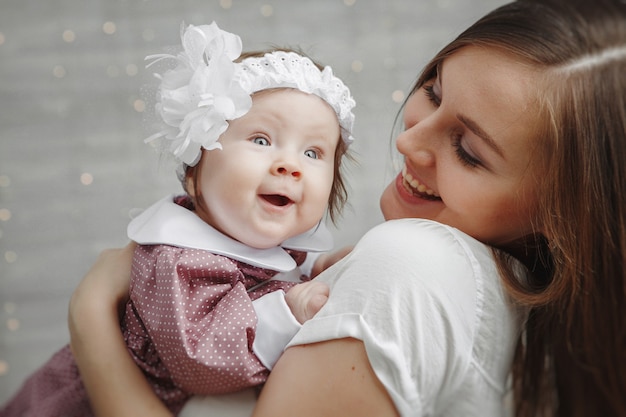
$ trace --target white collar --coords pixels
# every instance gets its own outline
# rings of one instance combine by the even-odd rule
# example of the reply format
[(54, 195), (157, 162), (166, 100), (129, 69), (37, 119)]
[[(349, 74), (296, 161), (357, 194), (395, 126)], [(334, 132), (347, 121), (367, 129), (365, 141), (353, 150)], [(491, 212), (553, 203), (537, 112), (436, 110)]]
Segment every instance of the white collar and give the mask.
[(170, 195), (154, 204), (132, 220), (129, 224), (127, 230), (128, 237), (139, 244), (165, 244), (179, 247), (199, 249), (226, 256), (256, 266), (282, 272), (293, 270), (297, 266), (292, 258), (282, 247), (298, 250), (316, 252), (326, 251), (332, 249), (332, 236), (322, 223), (309, 231), (285, 241), (281, 246), (264, 249), (259, 249), (248, 246), (223, 234), (202, 220), (191, 211), (173, 202), (174, 195)]

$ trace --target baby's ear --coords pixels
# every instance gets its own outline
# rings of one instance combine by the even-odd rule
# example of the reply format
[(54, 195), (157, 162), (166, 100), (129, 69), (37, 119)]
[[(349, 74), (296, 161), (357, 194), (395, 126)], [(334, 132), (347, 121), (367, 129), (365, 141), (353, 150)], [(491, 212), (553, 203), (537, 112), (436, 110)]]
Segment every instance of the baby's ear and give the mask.
[(185, 174), (184, 183), (184, 188), (186, 193), (193, 198), (195, 198), (195, 174), (196, 168), (195, 166), (193, 167), (187, 167)]

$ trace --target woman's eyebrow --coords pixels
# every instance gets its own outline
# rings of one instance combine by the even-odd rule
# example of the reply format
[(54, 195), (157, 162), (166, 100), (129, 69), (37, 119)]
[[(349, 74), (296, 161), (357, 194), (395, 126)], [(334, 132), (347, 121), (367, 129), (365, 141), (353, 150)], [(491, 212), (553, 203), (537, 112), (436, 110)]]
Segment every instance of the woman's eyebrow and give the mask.
[[(458, 120), (462, 123), (471, 131), (480, 138), (501, 157), (504, 158), (504, 154), (502, 150), (488, 133), (483, 130), (476, 122), (465, 116), (459, 113), (456, 116)], [(437, 74), (440, 83), (443, 87), (443, 65), (445, 62), (445, 60), (440, 62), (437, 66)]]
[(465, 116), (461, 114), (457, 114), (457, 119), (467, 127), (471, 131), (480, 138), (501, 157), (504, 158), (504, 154), (502, 150), (488, 133), (485, 132), (477, 123)]

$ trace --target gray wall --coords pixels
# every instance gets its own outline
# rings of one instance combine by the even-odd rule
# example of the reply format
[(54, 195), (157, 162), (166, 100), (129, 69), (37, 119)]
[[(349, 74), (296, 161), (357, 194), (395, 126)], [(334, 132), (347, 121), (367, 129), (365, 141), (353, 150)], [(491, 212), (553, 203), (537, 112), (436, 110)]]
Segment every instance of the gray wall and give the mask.
[(403, 94), (413, 82), (419, 69), (444, 43), (485, 12), (505, 2), (501, 0), (343, 0), (292, 1), (284, 0), (177, 0), (0, 0), (0, 402), (6, 400), (28, 374), (43, 363), (54, 351), (67, 342), (66, 313), (70, 293), (102, 248), (125, 244), (125, 228), (131, 212), (180, 189), (170, 166), (159, 163), (159, 157), (141, 141), (147, 136), (145, 114), (151, 109), (141, 86), (153, 80), (142, 58), (179, 42), (180, 22), (199, 24), (216, 21), (221, 28), (241, 35), (245, 50), (277, 45), (297, 46), (328, 65), (350, 86), (357, 102), (354, 152), (359, 164), (349, 166), (350, 203), (335, 233), (338, 245), (351, 244), (369, 227), (381, 221), (377, 197), (393, 174), (391, 128)]

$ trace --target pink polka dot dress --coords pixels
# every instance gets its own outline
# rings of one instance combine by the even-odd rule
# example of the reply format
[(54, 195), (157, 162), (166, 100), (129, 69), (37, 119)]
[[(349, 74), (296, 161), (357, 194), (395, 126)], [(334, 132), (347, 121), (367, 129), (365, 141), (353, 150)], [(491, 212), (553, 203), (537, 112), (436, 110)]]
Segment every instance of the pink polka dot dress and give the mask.
[[(277, 273), (302, 264), (307, 255), (305, 251), (275, 248), (269, 253), (248, 248), (216, 232), (197, 233), (199, 227), (209, 227), (190, 211), (173, 202), (170, 197), (156, 204), (129, 224), (129, 237), (141, 244), (136, 248), (132, 266), (130, 296), (122, 323), (122, 329), (129, 351), (159, 397), (173, 413), (177, 413), (192, 394), (222, 394), (260, 385), (266, 381), (269, 371), (252, 349), (256, 333), (257, 317), (252, 301), (277, 290), (287, 290), (296, 283), (272, 279)], [(79, 373), (68, 345), (55, 354), (46, 364), (29, 377), (11, 400), (0, 409), (0, 417), (47, 416), (82, 417), (93, 415)], [(208, 250), (205, 240), (213, 241), (207, 245), (219, 252)], [(200, 244), (194, 241), (199, 236), (205, 238)], [(196, 236), (188, 239), (187, 231)]]
[[(257, 319), (251, 301), (271, 291), (290, 288), (294, 283), (268, 280), (277, 272), (246, 265), (223, 256), (196, 249), (184, 249), (163, 245), (138, 247), (136, 251), (131, 286), (131, 298), (127, 306), (123, 327), (124, 334), (129, 350), (148, 378), (158, 396), (176, 412), (192, 394), (221, 394), (259, 385), (265, 382), (269, 372), (252, 351)], [(247, 291), (264, 281), (269, 281), (251, 292)]]

